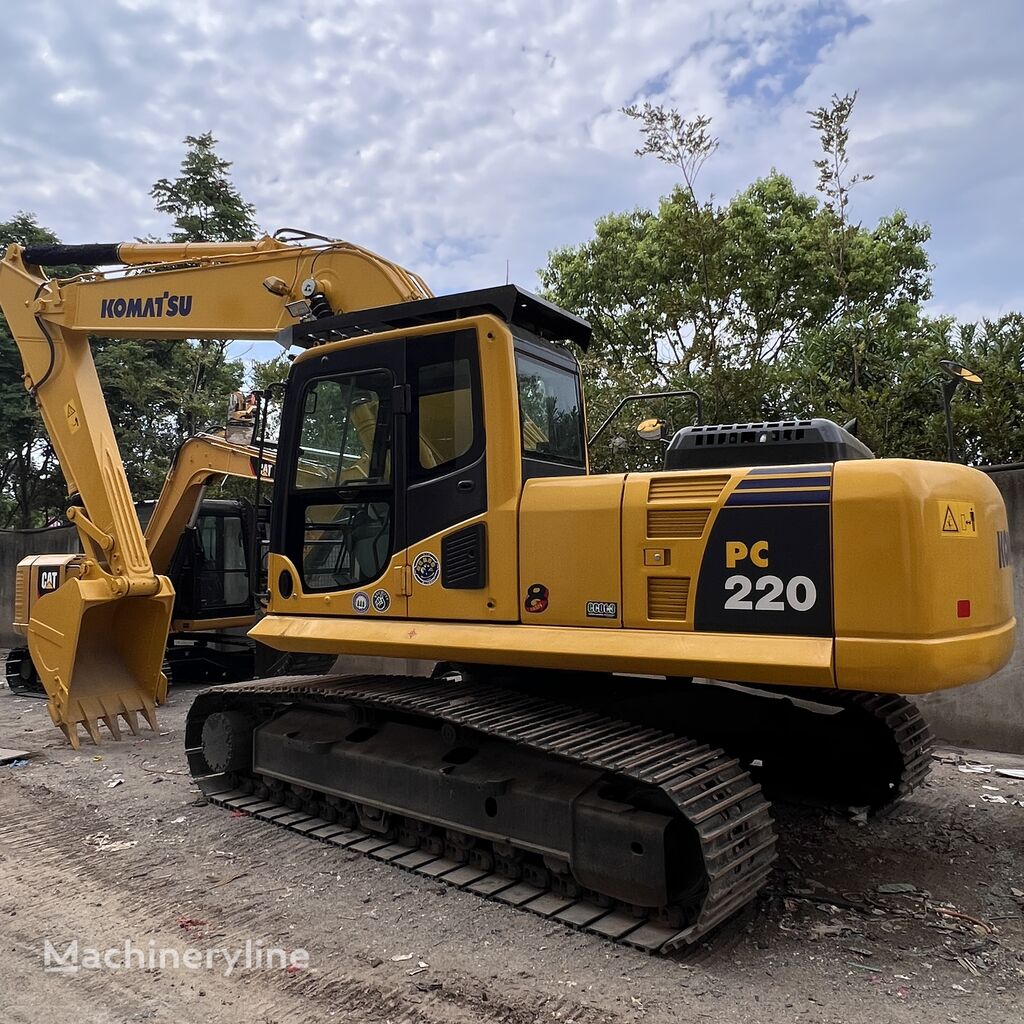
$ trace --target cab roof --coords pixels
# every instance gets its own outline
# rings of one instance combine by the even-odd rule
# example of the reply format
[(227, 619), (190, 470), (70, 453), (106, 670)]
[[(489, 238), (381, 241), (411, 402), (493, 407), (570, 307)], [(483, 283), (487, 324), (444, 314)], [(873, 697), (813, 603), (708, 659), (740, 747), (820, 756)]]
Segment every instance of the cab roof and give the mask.
[(304, 348), (363, 335), (489, 314), (497, 316), (513, 327), (550, 342), (571, 341), (586, 352), (593, 331), (586, 321), (515, 285), (505, 285), (356, 311), (293, 325), (281, 331), (277, 339), (284, 348), (295, 346)]

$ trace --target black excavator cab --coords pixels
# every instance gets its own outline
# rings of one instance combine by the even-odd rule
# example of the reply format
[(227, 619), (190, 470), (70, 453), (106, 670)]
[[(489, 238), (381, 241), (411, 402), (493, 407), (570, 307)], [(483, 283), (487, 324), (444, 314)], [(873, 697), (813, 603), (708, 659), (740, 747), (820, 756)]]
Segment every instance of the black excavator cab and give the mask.
[(256, 520), (253, 507), (247, 502), (205, 499), (194, 524), (183, 533), (172, 561), (171, 574), (175, 587), (174, 619), (189, 621), (249, 616), (256, 612), (252, 568), (250, 564)]

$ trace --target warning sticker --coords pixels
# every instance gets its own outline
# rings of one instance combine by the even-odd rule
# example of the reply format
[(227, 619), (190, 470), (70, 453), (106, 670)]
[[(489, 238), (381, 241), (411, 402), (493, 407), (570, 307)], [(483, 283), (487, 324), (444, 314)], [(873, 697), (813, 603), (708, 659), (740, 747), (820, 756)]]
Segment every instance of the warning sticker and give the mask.
[(939, 501), (940, 529), (943, 536), (952, 537), (976, 537), (978, 533), (974, 505), (968, 501)]

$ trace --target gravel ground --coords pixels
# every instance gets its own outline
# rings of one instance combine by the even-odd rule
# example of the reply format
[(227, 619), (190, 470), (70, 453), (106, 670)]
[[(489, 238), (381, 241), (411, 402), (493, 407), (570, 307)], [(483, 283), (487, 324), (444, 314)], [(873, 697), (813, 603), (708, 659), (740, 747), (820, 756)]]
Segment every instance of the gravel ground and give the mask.
[[(930, 782), (884, 821), (861, 827), (825, 813), (778, 807), (781, 857), (763, 898), (693, 951), (667, 959), (648, 956), (205, 804), (187, 777), (181, 729), (194, 690), (176, 689), (160, 714), (160, 734), (71, 751), (51, 726), (43, 702), (17, 697), (0, 687), (0, 746), (30, 750), (28, 763), (0, 768), (0, 941), (6, 954), (0, 992), (0, 1019), (9, 1024), (59, 1015), (82, 1022), (199, 1021), (507, 1022), (721, 1021), (726, 1022), (1019, 1022), (1024, 1014), (1024, 784), (996, 772), (962, 772), (970, 763), (1021, 768), (1024, 758), (945, 749), (936, 755)], [(45, 940), (62, 952), (74, 938), (84, 948), (210, 948), (275, 947), (309, 952), (309, 967), (225, 971), (222, 959), (209, 970), (143, 968), (46, 973), (42, 965)]]

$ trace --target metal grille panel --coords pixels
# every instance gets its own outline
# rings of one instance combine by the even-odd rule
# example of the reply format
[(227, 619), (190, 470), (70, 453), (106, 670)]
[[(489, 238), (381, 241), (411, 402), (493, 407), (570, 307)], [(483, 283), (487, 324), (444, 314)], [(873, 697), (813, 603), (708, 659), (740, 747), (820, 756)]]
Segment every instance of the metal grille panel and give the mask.
[(647, 515), (647, 537), (652, 538), (697, 538), (701, 536), (710, 514), (710, 509), (649, 509)]
[(648, 577), (648, 618), (654, 620), (682, 620), (686, 619), (691, 578)]
[(657, 475), (650, 480), (648, 494), (648, 501), (688, 501), (692, 500), (713, 501), (717, 499), (730, 479), (728, 474), (674, 475)]

